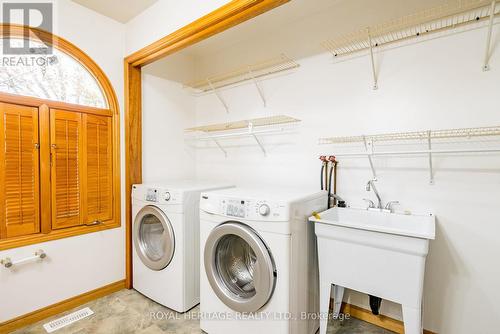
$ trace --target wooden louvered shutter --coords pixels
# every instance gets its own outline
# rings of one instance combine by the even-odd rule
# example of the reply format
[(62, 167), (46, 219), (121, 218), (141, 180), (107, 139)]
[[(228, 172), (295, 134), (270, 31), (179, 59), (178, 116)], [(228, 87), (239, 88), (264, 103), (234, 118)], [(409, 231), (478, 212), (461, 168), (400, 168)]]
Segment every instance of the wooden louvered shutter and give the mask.
[(82, 187), (83, 173), (82, 168), (83, 154), (82, 149), (83, 145), (82, 126), (82, 117), (81, 113), (50, 109), (51, 160), (52, 224), (52, 229), (59, 229), (83, 224), (83, 194)]
[(89, 224), (108, 221), (113, 218), (113, 157), (112, 126), (111, 117), (101, 116), (97, 116), (85, 114), (83, 118), (84, 144), (85, 170), (86, 180), (85, 187), (86, 201), (85, 205), (86, 209), (86, 219), (85, 223)]
[(38, 109), (30, 107), (4, 103), (0, 103), (0, 237), (7, 238), (37, 233), (40, 231), (39, 205), (39, 166)]

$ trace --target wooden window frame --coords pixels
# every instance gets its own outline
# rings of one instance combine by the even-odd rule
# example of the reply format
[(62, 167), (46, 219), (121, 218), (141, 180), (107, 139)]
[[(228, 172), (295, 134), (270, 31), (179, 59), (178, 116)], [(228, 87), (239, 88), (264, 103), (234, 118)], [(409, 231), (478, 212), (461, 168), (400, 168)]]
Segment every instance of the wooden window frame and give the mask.
[(39, 171), (40, 175), (40, 233), (0, 240), (0, 251), (89, 233), (120, 227), (121, 223), (121, 199), (120, 146), (120, 125), (119, 104), (114, 90), (108, 78), (96, 63), (84, 52), (68, 41), (43, 30), (10, 24), (0, 24), (0, 38), (24, 38), (27, 28), (44, 42), (49, 43), (62, 52), (72, 57), (88, 70), (91, 75), (95, 78), (103, 93), (107, 103), (107, 108), (99, 108), (43, 99), (0, 92), (0, 102), (38, 108), (39, 114), (40, 161), (50, 161), (50, 125), (49, 115), (50, 109), (59, 109), (87, 114), (111, 117), (112, 127), (113, 157), (112, 163), (113, 173), (113, 220), (99, 225), (89, 226), (83, 225), (56, 230), (52, 230), (51, 213), (51, 202), (50, 165), (40, 163)]

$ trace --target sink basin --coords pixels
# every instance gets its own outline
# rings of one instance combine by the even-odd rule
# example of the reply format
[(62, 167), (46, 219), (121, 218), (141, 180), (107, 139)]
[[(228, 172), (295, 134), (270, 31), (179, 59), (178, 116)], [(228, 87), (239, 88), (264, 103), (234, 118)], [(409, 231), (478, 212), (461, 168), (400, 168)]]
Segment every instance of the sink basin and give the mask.
[(320, 219), (312, 217), (310, 220), (318, 223), (331, 224), (339, 226), (385, 233), (427, 239), (435, 239), (435, 217), (432, 215), (413, 215), (399, 214), (378, 210), (373, 210), (350, 208), (341, 208), (335, 207), (320, 214)]
[[(431, 215), (411, 215), (390, 213), (386, 211), (336, 207), (320, 213), (317, 217), (308, 219), (315, 224), (315, 233), (317, 237), (320, 280), (320, 313), (328, 314), (331, 285), (334, 285), (334, 314), (340, 311), (344, 287), (398, 303), (402, 305), (405, 334), (422, 334), (422, 300), (426, 259), (429, 249), (429, 243), (435, 236), (435, 217)], [(326, 334), (327, 317), (320, 319), (320, 334)]]

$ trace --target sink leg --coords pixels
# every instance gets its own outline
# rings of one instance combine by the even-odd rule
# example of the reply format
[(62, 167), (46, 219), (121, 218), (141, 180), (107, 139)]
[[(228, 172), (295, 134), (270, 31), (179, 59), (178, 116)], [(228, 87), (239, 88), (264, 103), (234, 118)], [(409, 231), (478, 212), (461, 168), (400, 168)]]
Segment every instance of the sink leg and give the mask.
[(403, 317), (405, 334), (423, 334), (422, 321), (422, 315), (421, 308), (415, 308), (402, 305), (402, 309)]
[(320, 329), (319, 334), (326, 334), (327, 330), (329, 314), (329, 308), (331, 289), (331, 282), (321, 279), (320, 285)]
[(334, 320), (340, 313), (343, 299), (344, 291), (344, 287), (336, 285), (334, 287), (334, 297), (333, 314)]

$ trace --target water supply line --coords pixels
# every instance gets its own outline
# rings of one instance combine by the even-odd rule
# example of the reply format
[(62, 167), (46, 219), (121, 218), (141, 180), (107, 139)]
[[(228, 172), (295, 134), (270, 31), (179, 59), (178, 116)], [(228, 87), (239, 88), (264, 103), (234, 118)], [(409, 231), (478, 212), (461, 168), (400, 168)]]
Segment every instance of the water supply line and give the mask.
[(338, 163), (335, 157), (336, 156), (328, 156), (328, 161), (330, 165), (329, 177), (328, 186), (328, 208), (330, 208), (336, 206), (337, 200), (335, 196), (333, 196), (333, 206), (332, 203), (332, 173), (333, 175), (333, 181), (334, 179), (333, 186), (333, 194), (336, 195), (337, 172), (337, 163)]
[(327, 190), (326, 176), (327, 174), (326, 170), (327, 170), (328, 161), (326, 156), (320, 156), (319, 159), (321, 160), (322, 164), (321, 172), (320, 174), (321, 190)]
[(342, 203), (342, 205), (345, 205), (345, 201), (341, 200), (337, 195), (337, 168), (338, 162), (335, 156), (320, 156), (319, 158), (322, 164), (320, 175), (321, 190), (327, 191), (327, 209), (337, 205), (337, 202)]

